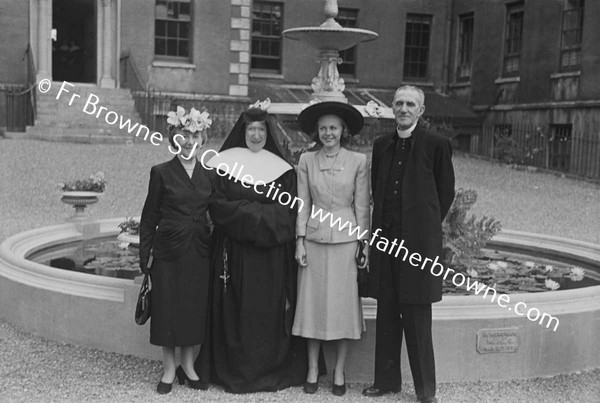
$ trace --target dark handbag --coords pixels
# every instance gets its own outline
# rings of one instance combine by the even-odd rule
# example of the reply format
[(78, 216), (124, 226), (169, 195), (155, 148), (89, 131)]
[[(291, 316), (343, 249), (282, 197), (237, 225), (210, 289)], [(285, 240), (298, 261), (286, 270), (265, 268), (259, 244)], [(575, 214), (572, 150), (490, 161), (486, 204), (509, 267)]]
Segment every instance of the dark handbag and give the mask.
[[(145, 324), (151, 315), (151, 281), (149, 273), (145, 273), (144, 277), (138, 297), (136, 306), (135, 315), (135, 322), (139, 325)], [(148, 267), (149, 268), (151, 264), (150, 260)]]
[(360, 297), (368, 297), (368, 290), (369, 274), (366, 254), (364, 253), (365, 243), (359, 240), (359, 245), (357, 249), (356, 258), (357, 268), (357, 272), (358, 292)]

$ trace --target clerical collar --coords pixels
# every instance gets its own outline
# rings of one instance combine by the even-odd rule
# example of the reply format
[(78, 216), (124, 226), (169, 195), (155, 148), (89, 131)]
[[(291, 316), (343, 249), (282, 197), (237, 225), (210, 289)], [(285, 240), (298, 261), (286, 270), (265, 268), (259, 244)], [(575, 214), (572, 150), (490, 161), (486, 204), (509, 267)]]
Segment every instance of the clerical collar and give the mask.
[(416, 122), (408, 129), (404, 130), (400, 130), (398, 127), (396, 128), (397, 132), (399, 138), (406, 138), (410, 137), (417, 124), (417, 122)]

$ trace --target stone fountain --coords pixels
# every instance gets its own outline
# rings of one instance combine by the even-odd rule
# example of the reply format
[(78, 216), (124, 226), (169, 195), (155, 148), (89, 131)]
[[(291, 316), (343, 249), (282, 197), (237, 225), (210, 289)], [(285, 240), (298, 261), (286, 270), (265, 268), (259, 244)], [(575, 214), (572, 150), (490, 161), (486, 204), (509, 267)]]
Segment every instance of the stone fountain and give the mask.
[(283, 37), (304, 42), (321, 51), (317, 61), (320, 65), (319, 74), (312, 79), (312, 100), (329, 101), (337, 101), (347, 103), (347, 99), (343, 93), (345, 87), (344, 80), (339, 75), (337, 65), (343, 63), (338, 51), (348, 49), (360, 43), (376, 39), (378, 34), (369, 30), (354, 28), (343, 28), (335, 19), (338, 14), (337, 0), (325, 0), (324, 12), (326, 19), (319, 27), (302, 27), (283, 30)]
[[(283, 36), (289, 39), (304, 42), (321, 52), (316, 60), (320, 67), (317, 75), (312, 79), (311, 86), (313, 91), (310, 102), (329, 101), (349, 102), (343, 92), (345, 88), (344, 80), (339, 74), (338, 65), (342, 63), (339, 52), (350, 48), (362, 42), (372, 41), (380, 36), (375, 32), (364, 29), (342, 27), (335, 19), (338, 14), (337, 0), (324, 0), (324, 7), (325, 20), (321, 25), (317, 26), (291, 28), (283, 31)], [(271, 103), (268, 109), (270, 114), (298, 115), (308, 104), (296, 103)], [(392, 109), (378, 104), (376, 116), (366, 105), (353, 105), (366, 117), (393, 118)]]

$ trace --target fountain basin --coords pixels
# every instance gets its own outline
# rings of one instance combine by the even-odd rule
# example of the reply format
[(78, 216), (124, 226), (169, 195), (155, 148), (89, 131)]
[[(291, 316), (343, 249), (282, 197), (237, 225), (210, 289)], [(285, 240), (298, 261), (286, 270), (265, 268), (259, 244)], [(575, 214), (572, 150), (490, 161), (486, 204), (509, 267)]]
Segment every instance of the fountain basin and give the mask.
[(302, 27), (286, 29), (283, 33), (283, 37), (304, 42), (309, 44), (313, 47), (320, 50), (345, 50), (350, 48), (361, 42), (370, 41), (376, 39), (379, 35), (372, 31), (356, 28), (339, 28), (323, 26), (317, 27)]
[[(433, 307), (433, 325), (438, 381), (494, 380), (547, 376), (600, 367), (600, 344), (593, 342), (600, 333), (600, 285), (578, 289), (527, 294), (511, 294), (511, 303), (518, 301), (556, 317), (560, 322), (557, 331), (529, 320), (480, 296), (447, 296)], [(45, 227), (21, 233), (6, 239), (0, 246), (0, 314), (9, 322), (24, 330), (50, 339), (108, 351), (156, 359), (161, 357), (160, 349), (149, 344), (149, 327), (135, 325), (133, 314), (142, 277), (132, 280), (98, 276), (53, 268), (25, 259), (30, 255), (52, 246), (73, 242), (81, 238), (116, 236), (119, 231), (117, 226), (124, 218), (119, 218)], [(589, 267), (600, 267), (600, 246), (566, 239), (509, 231), (505, 231), (494, 239), (495, 247), (531, 251)], [(346, 373), (349, 382), (371, 382), (373, 374), (376, 304), (374, 300), (364, 299), (364, 309), (367, 331), (361, 340), (353, 343)], [(403, 365), (403, 375), (405, 382), (410, 380), (408, 365)], [(326, 352), (331, 366), (332, 345), (326, 345)], [(409, 363), (403, 350), (403, 363)]]

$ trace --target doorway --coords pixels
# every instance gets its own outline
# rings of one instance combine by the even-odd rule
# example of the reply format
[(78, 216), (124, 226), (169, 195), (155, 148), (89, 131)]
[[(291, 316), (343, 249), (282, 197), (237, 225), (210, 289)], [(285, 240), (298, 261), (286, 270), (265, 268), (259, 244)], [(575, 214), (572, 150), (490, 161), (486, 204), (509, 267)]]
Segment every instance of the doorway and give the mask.
[(97, 53), (96, 0), (52, 0), (52, 27), (56, 36), (52, 43), (52, 79), (56, 81), (63, 81), (87, 83), (97, 83)]

